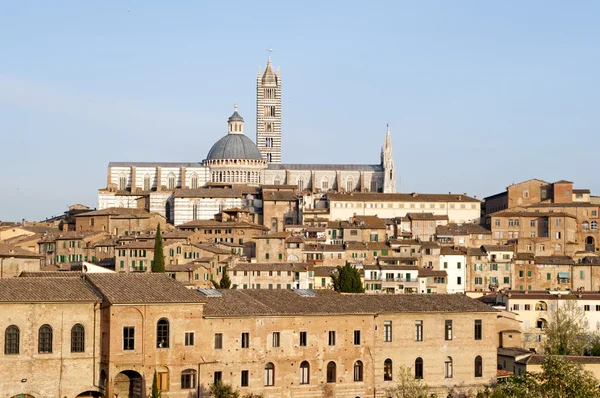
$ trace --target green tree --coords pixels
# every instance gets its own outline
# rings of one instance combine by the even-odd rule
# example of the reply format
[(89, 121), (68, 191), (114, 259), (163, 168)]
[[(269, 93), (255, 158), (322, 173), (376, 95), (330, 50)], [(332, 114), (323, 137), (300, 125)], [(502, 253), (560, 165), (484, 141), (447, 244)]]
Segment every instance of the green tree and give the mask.
[(211, 385), (209, 391), (209, 395), (214, 398), (239, 398), (239, 392), (234, 389), (230, 384), (226, 384), (220, 381)]
[(599, 382), (590, 371), (584, 369), (583, 365), (569, 361), (562, 356), (547, 355), (542, 364), (542, 372), (526, 372), (520, 375), (511, 377), (506, 381), (486, 390), (482, 395), (487, 398), (594, 398), (600, 396)]
[(155, 238), (154, 253), (154, 259), (152, 263), (151, 272), (165, 272), (165, 264), (163, 248), (163, 241), (161, 232), (160, 228), (160, 224), (158, 224)]
[(331, 275), (331, 276), (335, 291), (339, 292), (348, 293), (363, 293), (364, 289), (361, 280), (359, 271), (356, 267), (352, 266), (347, 261), (344, 267), (339, 266), (337, 267), (338, 275)]
[(161, 398), (161, 393), (158, 389), (158, 383), (157, 374), (156, 370), (155, 370), (153, 378), (151, 395), (150, 398)]
[(564, 302), (551, 310), (548, 325), (545, 330), (546, 337), (545, 344), (545, 353), (551, 355), (575, 355), (579, 356), (583, 355), (587, 347), (591, 346), (592, 337), (588, 332), (588, 326), (586, 317), (582, 308), (578, 306), (576, 300), (560, 300)]
[(393, 398), (425, 398), (429, 397), (429, 386), (423, 382), (422, 379), (416, 379), (410, 367), (400, 366), (397, 376), (396, 385), (386, 390), (386, 397)]
[(229, 289), (231, 286), (231, 280), (228, 275), (227, 271), (227, 267), (225, 266), (223, 270), (222, 278), (221, 278), (220, 282), (217, 283), (216, 281), (212, 280), (211, 281), (213, 285), (216, 289)]

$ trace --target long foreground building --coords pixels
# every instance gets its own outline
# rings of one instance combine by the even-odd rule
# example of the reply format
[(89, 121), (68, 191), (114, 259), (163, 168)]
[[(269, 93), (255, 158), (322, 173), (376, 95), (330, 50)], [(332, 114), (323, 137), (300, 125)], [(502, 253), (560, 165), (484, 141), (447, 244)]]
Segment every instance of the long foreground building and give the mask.
[(243, 394), (259, 393), (267, 397), (362, 397), (385, 396), (386, 389), (394, 386), (401, 366), (410, 367), (413, 377), (423, 379), (439, 397), (451, 393), (472, 395), (496, 378), (498, 337), (508, 327), (491, 307), (462, 295), (382, 295), (340, 294), (330, 291), (290, 290), (190, 290), (168, 276), (160, 274), (112, 274), (50, 273), (31, 273), (26, 277), (0, 280), (0, 324), (3, 353), (0, 357), (0, 397), (144, 397), (149, 394), (155, 372), (163, 398), (205, 396), (210, 385), (220, 380), (231, 385)]

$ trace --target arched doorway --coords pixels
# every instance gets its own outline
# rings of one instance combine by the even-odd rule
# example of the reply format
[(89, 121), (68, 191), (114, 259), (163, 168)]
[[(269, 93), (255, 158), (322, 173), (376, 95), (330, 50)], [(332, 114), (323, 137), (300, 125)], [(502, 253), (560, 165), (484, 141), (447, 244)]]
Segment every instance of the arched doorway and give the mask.
[(595, 252), (595, 241), (594, 237), (590, 236), (589, 235), (586, 239), (585, 250), (588, 251)]
[(128, 371), (123, 371), (116, 375), (114, 379), (113, 392), (116, 395), (121, 398), (142, 398), (144, 389), (142, 376), (138, 372), (130, 370), (126, 370)]
[(35, 398), (34, 396), (27, 394), (18, 394), (12, 397), (10, 398)]

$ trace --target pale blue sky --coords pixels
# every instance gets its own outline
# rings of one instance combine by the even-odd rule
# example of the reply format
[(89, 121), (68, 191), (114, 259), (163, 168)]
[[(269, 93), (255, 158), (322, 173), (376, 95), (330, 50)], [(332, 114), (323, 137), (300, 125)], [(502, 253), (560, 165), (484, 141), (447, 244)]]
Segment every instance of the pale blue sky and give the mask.
[(75, 202), (97, 207), (97, 189), (105, 186), (108, 161), (203, 161), (211, 145), (226, 133), (226, 121), (236, 100), (246, 121), (245, 133), (255, 140), (255, 91), (257, 68), (266, 64), (266, 49), (272, 46), (274, 66), (281, 66), (283, 83), (283, 159), (290, 163), (378, 163), (386, 126), (390, 122), (400, 191), (433, 193), (462, 192), (481, 197), (501, 191), (507, 184), (535, 177), (551, 181), (567, 178), (599, 195), (597, 152), (600, 122), (600, 1), (389, 1), (290, 2), (108, 1), (98, 2), (64, 1), (4, 1), (0, 15), (0, 119), (2, 187), (0, 220), (40, 219), (59, 214)]

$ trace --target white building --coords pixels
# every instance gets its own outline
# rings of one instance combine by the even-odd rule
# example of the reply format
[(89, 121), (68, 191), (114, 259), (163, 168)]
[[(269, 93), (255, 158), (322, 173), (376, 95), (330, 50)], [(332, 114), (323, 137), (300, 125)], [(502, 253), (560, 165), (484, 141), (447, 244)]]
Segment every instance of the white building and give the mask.
[(466, 268), (467, 252), (465, 248), (459, 247), (442, 247), (440, 253), (440, 270), (446, 271), (447, 275), (447, 293), (464, 293), (466, 289)]

